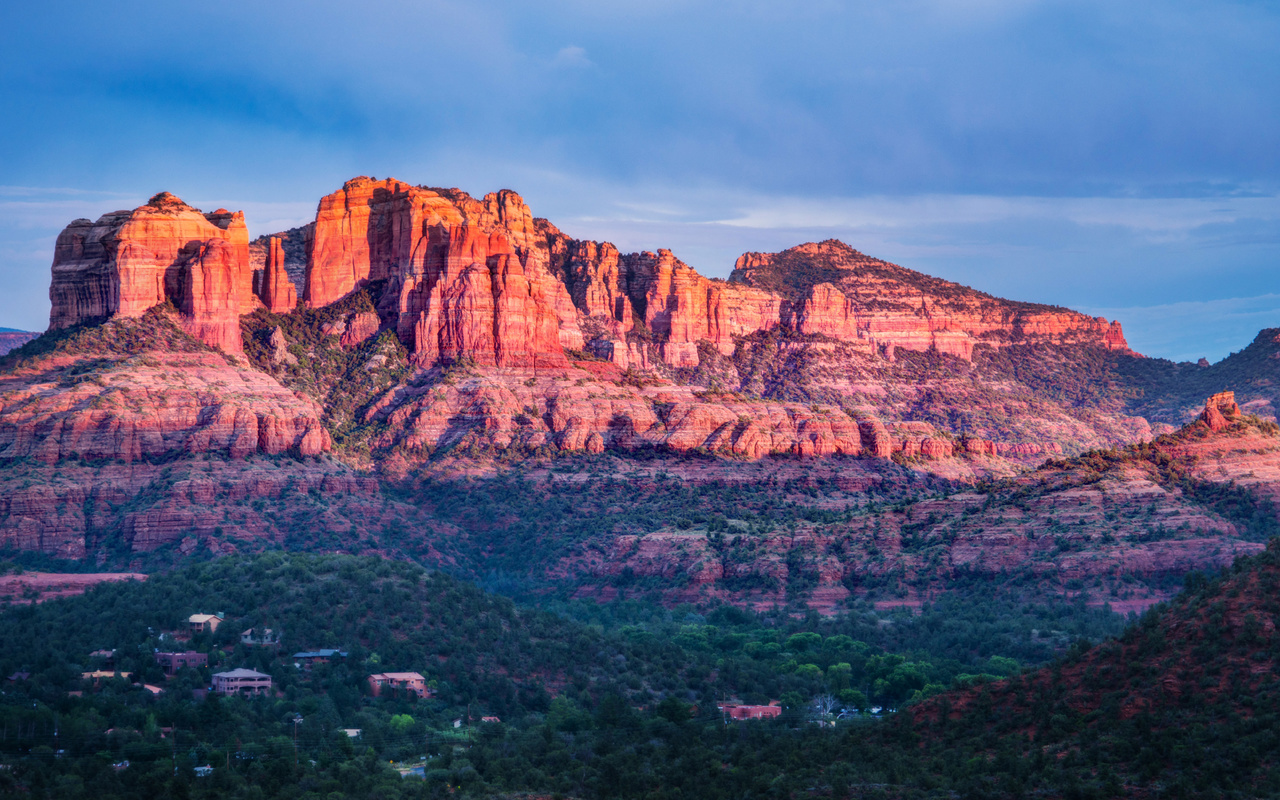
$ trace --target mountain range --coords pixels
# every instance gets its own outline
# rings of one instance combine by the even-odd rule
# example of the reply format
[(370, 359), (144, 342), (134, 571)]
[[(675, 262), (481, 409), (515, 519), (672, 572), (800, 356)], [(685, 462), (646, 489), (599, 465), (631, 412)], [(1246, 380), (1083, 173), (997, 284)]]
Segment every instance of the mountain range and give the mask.
[[(1280, 331), (1264, 330), (1250, 346), (1215, 365), (1167, 362), (1132, 352), (1118, 323), (1052, 306), (1006, 300), (877, 259), (835, 240), (740, 256), (728, 281), (703, 277), (667, 250), (622, 254), (610, 243), (573, 239), (508, 190), (475, 198), (462, 191), (360, 177), (320, 200), (314, 223), (251, 240), (242, 212), (200, 211), (163, 192), (142, 207), (71, 222), (58, 238), (52, 263), (50, 330), (5, 356), (0, 381), (0, 544), (57, 558), (136, 567), (194, 553), (283, 547), (410, 555), (477, 576), (500, 570), (526, 584), (610, 597), (636, 580), (674, 600), (710, 594), (758, 604), (804, 599), (820, 608), (874, 589), (912, 603), (963, 572), (1031, 570), (1058, 586), (1107, 580), (1106, 597), (1123, 600), (1122, 573), (1146, 582), (1141, 597), (1157, 598), (1159, 581), (1257, 548), (1261, 534), (1205, 487), (1257, 484), (1268, 503)], [(455, 496), (481, 496), (490, 518), (445, 512)]]

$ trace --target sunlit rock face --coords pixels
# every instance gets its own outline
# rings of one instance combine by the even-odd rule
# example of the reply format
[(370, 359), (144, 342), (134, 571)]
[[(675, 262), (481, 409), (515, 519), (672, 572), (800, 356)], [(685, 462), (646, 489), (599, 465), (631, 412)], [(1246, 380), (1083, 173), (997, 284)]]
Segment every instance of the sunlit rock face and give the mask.
[(206, 214), (163, 192), (138, 209), (108, 213), (94, 222), (84, 219), (74, 221), (58, 236), (52, 270), (50, 330), (59, 329), (86, 322), (122, 317), (138, 317), (157, 304), (172, 303), (180, 312), (183, 327), (206, 343), (232, 353), (241, 353), (239, 316), (258, 306), (248, 254), (248, 233), (242, 213), (219, 210)]

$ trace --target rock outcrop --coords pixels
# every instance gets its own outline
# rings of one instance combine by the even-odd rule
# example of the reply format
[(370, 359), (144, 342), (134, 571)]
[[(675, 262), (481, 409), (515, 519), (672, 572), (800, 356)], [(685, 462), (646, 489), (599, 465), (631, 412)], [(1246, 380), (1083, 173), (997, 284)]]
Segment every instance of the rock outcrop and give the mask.
[(237, 458), (258, 454), (318, 455), (331, 449), (331, 437), (320, 421), (321, 409), (314, 403), (287, 390), (269, 376), (255, 370), (230, 366), (222, 356), (212, 353), (174, 353), (152, 352), (133, 357), (57, 356), (0, 376), (0, 464), (30, 459), (46, 464), (82, 459), (128, 463), (211, 453)]
[(1120, 324), (1055, 307), (1007, 301), (867, 256), (836, 240), (801, 245), (776, 254), (748, 253), (739, 258), (731, 280), (777, 291), (795, 303), (786, 323), (798, 332), (863, 344), (870, 354), (893, 347), (919, 351), (932, 350), (970, 360), (978, 343), (997, 347), (1013, 344), (1090, 344), (1113, 350), (1129, 351)]
[(71, 223), (58, 237), (52, 271), (50, 329), (61, 329), (81, 323), (123, 317), (138, 317), (152, 307), (169, 302), (181, 310), (183, 327), (210, 345), (240, 353), (239, 315), (256, 307), (248, 249), (248, 234), (242, 213), (220, 209), (205, 215), (169, 193), (160, 193), (139, 209), (104, 214), (96, 223), (82, 218)]
[[(564, 561), (560, 572), (573, 578), (583, 594), (600, 596), (611, 583), (622, 587), (635, 578), (690, 578), (668, 583), (664, 594), (671, 603), (716, 598), (767, 604), (791, 599), (789, 581), (819, 583), (809, 602), (814, 606), (895, 574), (942, 582), (958, 574), (995, 576), (1018, 573), (1058, 587), (1071, 581), (1087, 582), (1093, 602), (1111, 601), (1118, 608), (1131, 591), (1130, 576), (1158, 576), (1229, 565), (1236, 557), (1264, 549), (1241, 515), (1226, 516), (1213, 500), (1198, 499), (1167, 478), (1168, 464), (1177, 463), (1198, 480), (1243, 487), (1273, 502), (1280, 498), (1280, 435), (1273, 424), (1246, 420), (1244, 424), (1206, 434), (1198, 423), (1141, 447), (1067, 461), (1053, 461), (987, 489), (926, 499), (856, 517), (848, 521), (773, 531), (763, 536), (736, 531), (714, 540), (701, 531), (659, 530), (653, 533), (613, 537), (604, 552), (587, 550)], [(959, 446), (982, 458), (994, 455), (989, 442), (968, 438)], [(1211, 408), (1217, 410), (1233, 403), (1229, 393), (1215, 396)], [(864, 424), (863, 446), (879, 434), (874, 424)]]
[(38, 332), (33, 332), (6, 330), (0, 330), (0, 355), (4, 355), (13, 350), (40, 336)]
[(732, 354), (735, 347), (735, 338), (773, 329), (780, 324), (783, 298), (775, 293), (706, 278), (679, 260), (667, 249), (656, 253), (641, 253), (625, 260), (629, 271), (628, 282), (635, 303), (642, 304), (644, 322), (659, 343), (659, 351), (664, 362), (673, 367), (696, 367), (700, 362), (697, 346), (699, 342), (707, 342), (722, 354)]
[(564, 366), (563, 349), (586, 349), (622, 367), (651, 367), (651, 358), (670, 368), (697, 368), (703, 360), (700, 345), (730, 356), (741, 338), (783, 327), (803, 335), (815, 334), (855, 345), (868, 354), (893, 359), (894, 349), (932, 350), (971, 360), (974, 346), (1046, 343), (1091, 345), (1128, 352), (1120, 325), (1055, 307), (1006, 301), (865, 256), (837, 241), (802, 245), (779, 254), (745, 253), (729, 282), (705, 278), (666, 250), (622, 255), (612, 244), (571, 239), (544, 220), (535, 219), (520, 196), (505, 190), (477, 200), (458, 190), (417, 187), (392, 179), (357, 178), (321, 201), (314, 227), (304, 298), (311, 307), (323, 307), (367, 284), (380, 285), (378, 306), (420, 365), (469, 359), (479, 364), (521, 367)]
[(322, 307), (369, 283), (380, 282), (379, 309), (395, 319), (394, 327), (419, 364), (467, 360), (477, 364), (507, 367), (564, 367), (567, 363), (563, 348), (583, 345), (565, 285), (549, 272), (549, 248), (525, 202), (512, 192), (493, 193), (479, 201), (459, 191), (416, 187), (391, 179), (356, 178), (319, 203), (304, 298), (310, 307)]
[(280, 237), (269, 237), (263, 269), (259, 283), (259, 296), (266, 309), (276, 313), (292, 311), (297, 305), (297, 291), (285, 269), (285, 254)]
[(1241, 410), (1235, 400), (1234, 391), (1225, 391), (1213, 395), (1208, 398), (1200, 418), (1212, 431), (1219, 431), (1229, 426), (1232, 420), (1241, 415)]

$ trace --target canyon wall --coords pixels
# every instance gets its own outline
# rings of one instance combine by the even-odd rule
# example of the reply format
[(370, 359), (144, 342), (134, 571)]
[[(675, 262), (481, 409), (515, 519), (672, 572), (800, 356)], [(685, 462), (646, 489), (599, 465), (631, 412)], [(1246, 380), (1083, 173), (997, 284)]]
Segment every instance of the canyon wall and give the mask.
[(776, 254), (748, 253), (740, 257), (730, 280), (777, 291), (792, 299), (794, 306), (784, 322), (798, 332), (864, 344), (869, 352), (891, 353), (896, 348), (918, 351), (932, 350), (970, 360), (975, 346), (982, 344), (998, 347), (1014, 344), (1081, 344), (1128, 352), (1120, 324), (1051, 306), (1008, 301), (867, 256), (836, 240), (805, 244)]

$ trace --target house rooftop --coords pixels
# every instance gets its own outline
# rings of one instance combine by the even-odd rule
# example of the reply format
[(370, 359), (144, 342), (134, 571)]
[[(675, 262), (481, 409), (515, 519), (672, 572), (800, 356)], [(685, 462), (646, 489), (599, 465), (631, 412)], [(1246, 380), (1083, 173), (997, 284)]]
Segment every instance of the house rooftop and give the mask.
[(231, 678), (269, 678), (270, 676), (251, 669), (237, 668), (237, 669), (225, 672), (216, 673), (214, 677)]

